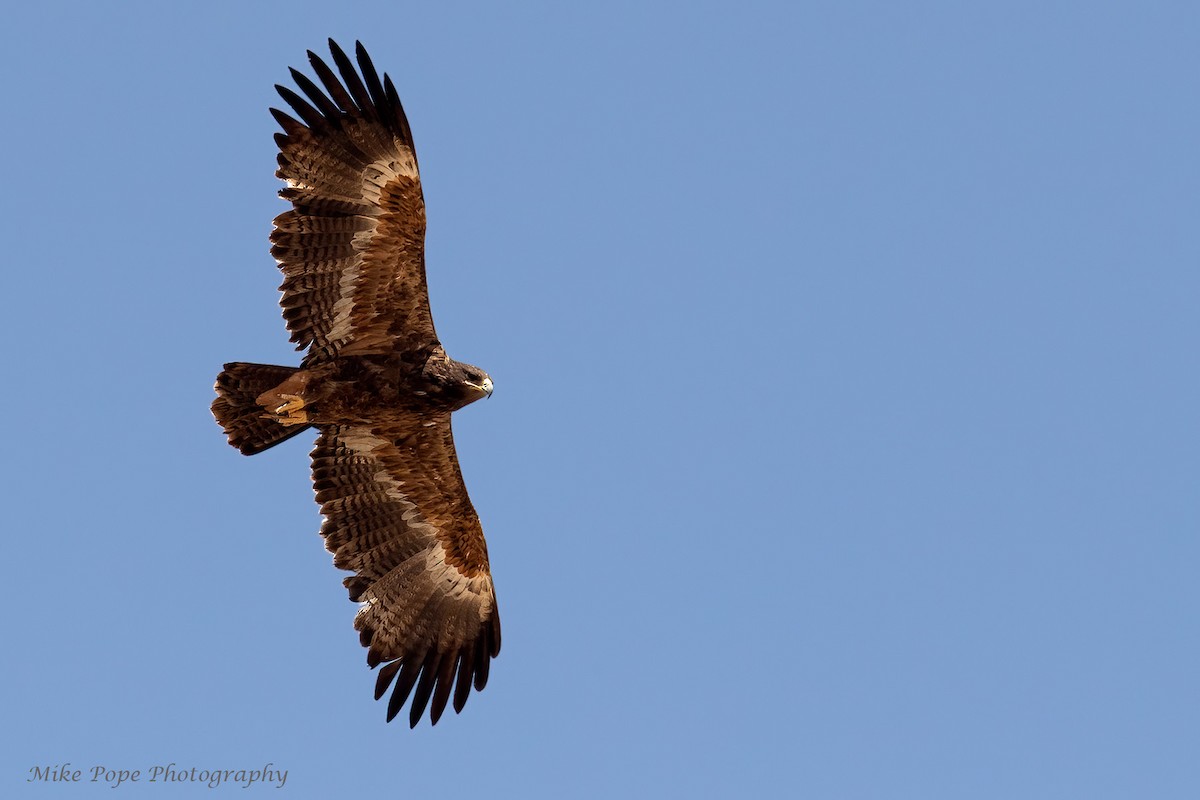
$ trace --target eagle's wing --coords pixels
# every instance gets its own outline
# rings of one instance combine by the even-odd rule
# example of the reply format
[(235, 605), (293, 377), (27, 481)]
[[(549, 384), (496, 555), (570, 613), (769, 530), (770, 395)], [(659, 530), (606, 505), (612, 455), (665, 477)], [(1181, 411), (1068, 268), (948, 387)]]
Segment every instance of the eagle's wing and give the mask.
[(344, 581), (352, 600), (363, 603), (354, 622), (372, 668), (387, 661), (378, 674), (376, 699), (381, 697), (400, 673), (387, 707), (390, 722), (416, 687), (408, 718), (414, 727), (432, 697), (431, 721), (437, 723), (453, 691), (454, 709), (461, 712), (473, 684), (480, 691), (486, 684), (490, 661), (500, 650), (500, 626), (482, 529), (463, 482), (453, 444), (449, 413), (433, 419), (407, 417), (367, 426), (349, 425), (323, 427), (312, 455), (314, 487), (325, 519), (321, 532), (337, 566), (357, 573)]
[(307, 55), (324, 91), (294, 68), (290, 73), (308, 101), (284, 86), (275, 87), (300, 119), (271, 108), (284, 133), (275, 134), (279, 149), (277, 176), (289, 184), (279, 194), (294, 206), (275, 219), (271, 250), (285, 276), (281, 301), (287, 326), (298, 349), (309, 347), (306, 364), (336, 356), (409, 352), (431, 348), (437, 341), (429, 307), (424, 265), (425, 208), (411, 131), (393, 84), (385, 74), (382, 84), (362, 44), (355, 46), (361, 77), (346, 54), (330, 39), (331, 52), (342, 81), (314, 52)]

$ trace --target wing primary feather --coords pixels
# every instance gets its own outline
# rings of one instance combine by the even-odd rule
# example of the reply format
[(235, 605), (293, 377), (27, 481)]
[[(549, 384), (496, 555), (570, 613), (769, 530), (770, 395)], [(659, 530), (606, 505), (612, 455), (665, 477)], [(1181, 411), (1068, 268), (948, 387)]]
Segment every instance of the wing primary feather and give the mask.
[(477, 691), (482, 691), (485, 687), (488, 679), (489, 663), (490, 659), (488, 647), (484, 646), (479, 648), (476, 652), (474, 682), (474, 686)]
[(415, 148), (412, 133), (405, 113), (397, 92), (389, 76), (384, 74), (384, 91), (395, 114), (402, 138), (413, 151), (415, 160)]
[(414, 728), (420, 720), (431, 696), (438, 673), (438, 667), (440, 663), (439, 653), (435, 650), (431, 650), (427, 655), (422, 666), (421, 675), (411, 702), (409, 717), (410, 728)]
[(374, 107), (379, 111), (379, 117), (390, 127), (393, 115), (386, 113), (389, 103), (376, 70), (365, 48), (360, 41), (356, 41), (356, 55), (360, 70)]
[(305, 126), (281, 110), (274, 108), (270, 108), (269, 111), (284, 131), (284, 132), (290, 136), (305, 130)]
[(387, 721), (389, 722), (395, 717), (408, 698), (420, 672), (422, 662), (416, 657), (405, 658), (394, 690), (388, 704)]
[(501, 648), (501, 632), (499, 615), (494, 608), (490, 622), (490, 630), (492, 647), (490, 652), (493, 658), (498, 656)]
[(330, 97), (338, 106), (341, 111), (349, 114), (357, 110), (353, 99), (330, 68), (323, 60), (310, 50), (308, 56), (311, 65), (324, 86)]
[(468, 644), (460, 654), (458, 661), (458, 669), (453, 701), (453, 706), (457, 714), (461, 712), (470, 694), (475, 655), (473, 645)]
[(398, 660), (389, 663), (381, 668), (377, 676), (375, 691), (375, 700), (379, 700), (387, 691), (395, 676), (402, 666), (402, 661)]
[(333, 58), (347, 90), (355, 102), (359, 110), (369, 116), (375, 116), (370, 95), (358, 75), (352, 62), (335, 42), (330, 38), (330, 47)]
[(294, 68), (290, 68), (290, 74), (297, 85), (313, 103), (327, 121), (336, 120), (340, 115), (340, 109), (308, 77)]
[(451, 694), (457, 662), (455, 654), (447, 653), (442, 656), (437, 675), (437, 681), (432, 698), (430, 709), (431, 724), (436, 724), (444, 711)]
[(293, 109), (309, 128), (321, 128), (325, 120), (323, 115), (303, 98), (287, 87), (277, 84), (275, 88), (280, 95)]

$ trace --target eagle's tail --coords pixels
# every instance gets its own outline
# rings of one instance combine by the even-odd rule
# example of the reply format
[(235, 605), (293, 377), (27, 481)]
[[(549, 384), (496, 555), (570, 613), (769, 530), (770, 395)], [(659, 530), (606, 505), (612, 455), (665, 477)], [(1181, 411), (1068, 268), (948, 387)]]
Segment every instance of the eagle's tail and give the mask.
[(239, 362), (225, 364), (216, 381), (215, 388), (218, 396), (210, 408), (217, 421), (224, 429), (230, 444), (248, 456), (259, 453), (296, 435), (307, 429), (308, 425), (285, 425), (263, 417), (265, 409), (255, 401), (258, 396), (276, 387), (298, 370), (298, 368)]

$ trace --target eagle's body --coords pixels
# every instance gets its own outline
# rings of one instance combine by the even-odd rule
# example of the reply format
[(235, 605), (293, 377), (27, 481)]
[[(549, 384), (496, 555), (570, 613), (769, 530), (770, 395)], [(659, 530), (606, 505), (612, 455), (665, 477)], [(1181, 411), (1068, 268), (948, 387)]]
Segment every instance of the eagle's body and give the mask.
[(264, 416), (286, 425), (303, 424), (307, 425), (356, 423), (367, 424), (393, 416), (405, 418), (429, 418), (452, 412), (491, 393), (491, 380), (477, 368), (450, 360), (439, 347), (421, 363), (413, 363), (400, 354), (349, 356), (323, 361), (296, 371), (277, 386), (256, 398), (257, 404), (268, 411)]
[(344, 581), (352, 600), (363, 603), (354, 622), (372, 668), (382, 664), (376, 686), (377, 699), (396, 681), (387, 709), (390, 721), (414, 691), (409, 717), (414, 727), (428, 704), (435, 724), (452, 696), (456, 712), (464, 706), (472, 685), (481, 690), (500, 645), (499, 620), (482, 530), (459, 471), (450, 424), (451, 412), (492, 393), (491, 379), (480, 369), (448, 358), (434, 331), (425, 282), (423, 247), (425, 212), (411, 130), (390, 79), (380, 80), (361, 44), (356, 47), (360, 72), (335, 43), (329, 42), (339, 77), (313, 53), (307, 54), (324, 90), (295, 70), (291, 73), (308, 100), (283, 87), (276, 87), (302, 121), (271, 109), (281, 126), (278, 175), (289, 184), (280, 194), (294, 206), (276, 219), (271, 248), (284, 274), (281, 303), (293, 341), (308, 351), (299, 367), (230, 362), (218, 377), (212, 411), (233, 445), (247, 455), (263, 451), (312, 426), (320, 432), (312, 455), (314, 488), (325, 519), (321, 532), (337, 566), (355, 573)]

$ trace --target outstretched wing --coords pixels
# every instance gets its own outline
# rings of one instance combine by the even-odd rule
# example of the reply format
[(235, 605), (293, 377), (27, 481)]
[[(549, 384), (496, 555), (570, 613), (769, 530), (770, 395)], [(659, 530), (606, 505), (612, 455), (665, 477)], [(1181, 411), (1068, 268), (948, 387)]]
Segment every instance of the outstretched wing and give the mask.
[(342, 80), (311, 50), (307, 55), (324, 90), (294, 68), (290, 73), (307, 100), (284, 86), (275, 87), (300, 120), (274, 108), (270, 110), (285, 132), (275, 135), (279, 150), (277, 175), (289, 184), (279, 194), (294, 206), (275, 219), (271, 250), (286, 278), (281, 286), (283, 314), (297, 349), (309, 348), (306, 364), (337, 356), (421, 351), (437, 343), (429, 306), (424, 264), (425, 209), (411, 131), (393, 84), (385, 74), (382, 84), (361, 42), (355, 45), (361, 76), (336, 42), (329, 41), (333, 59)]
[(473, 684), (478, 691), (486, 685), (490, 661), (500, 650), (500, 627), (485, 543), (478, 517), (467, 495), (455, 453), (449, 414), (433, 419), (411, 417), (369, 426), (324, 426), (312, 454), (314, 487), (325, 519), (321, 532), (337, 566), (356, 573), (345, 581), (352, 600), (363, 603), (354, 622), (371, 667), (383, 664), (377, 679), (376, 700), (396, 681), (388, 706), (387, 720), (394, 718), (415, 688), (408, 720), (414, 728), (432, 698), (430, 718), (436, 724), (452, 694), (456, 713), (463, 708)]

